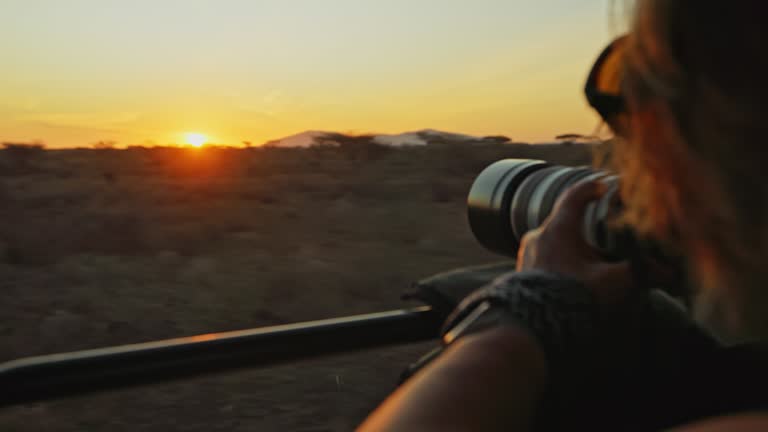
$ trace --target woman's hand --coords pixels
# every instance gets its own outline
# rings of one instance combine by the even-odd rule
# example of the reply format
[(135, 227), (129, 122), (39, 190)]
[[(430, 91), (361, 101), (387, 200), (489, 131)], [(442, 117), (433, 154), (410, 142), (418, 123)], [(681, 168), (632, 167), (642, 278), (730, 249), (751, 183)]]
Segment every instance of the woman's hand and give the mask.
[(559, 199), (550, 215), (540, 227), (527, 233), (523, 238), (518, 252), (517, 271), (536, 269), (576, 278), (592, 289), (600, 303), (605, 306), (617, 305), (625, 302), (633, 291), (634, 286), (628, 261), (612, 262), (604, 260), (594, 248), (587, 243), (583, 233), (583, 220), (588, 204), (600, 198), (607, 190), (606, 184), (599, 181), (591, 181), (577, 184), (564, 193)]

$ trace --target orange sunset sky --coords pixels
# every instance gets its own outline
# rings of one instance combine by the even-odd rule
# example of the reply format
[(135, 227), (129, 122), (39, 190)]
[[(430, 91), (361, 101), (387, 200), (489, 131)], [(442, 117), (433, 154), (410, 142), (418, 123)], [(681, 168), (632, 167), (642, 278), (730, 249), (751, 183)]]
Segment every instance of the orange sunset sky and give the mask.
[(0, 2), (0, 49), (3, 59), (0, 84), (0, 141), (42, 141), (50, 147), (85, 146), (108, 139), (121, 145), (182, 143), (187, 132), (206, 134), (212, 142), (237, 145), (246, 140), (256, 144), (309, 129), (320, 130), (393, 133), (428, 128), (478, 135), (505, 134), (518, 141), (548, 141), (561, 132), (591, 133), (598, 121), (582, 99), (581, 88), (591, 63), (616, 32), (612, 27), (610, 0), (6, 0)]

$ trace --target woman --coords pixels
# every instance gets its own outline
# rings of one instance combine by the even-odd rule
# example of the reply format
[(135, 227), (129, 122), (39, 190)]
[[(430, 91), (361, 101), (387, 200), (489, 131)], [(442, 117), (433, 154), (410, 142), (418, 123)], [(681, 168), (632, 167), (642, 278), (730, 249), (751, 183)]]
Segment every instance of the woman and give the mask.
[[(676, 245), (688, 259), (689, 270), (700, 288), (695, 313), (717, 322), (720, 334), (762, 343), (768, 335), (768, 154), (760, 146), (768, 134), (767, 95), (768, 55), (763, 45), (768, 35), (763, 23), (768, 9), (763, 0), (637, 0), (632, 30), (620, 43), (617, 87), (613, 89), (607, 72), (599, 84), (589, 99), (618, 135), (614, 158), (622, 179), (622, 198), (627, 208), (625, 220), (638, 231)], [(614, 356), (615, 352), (648, 352), (641, 346), (605, 337), (616, 328), (626, 328), (634, 302), (641, 297), (632, 286), (629, 264), (604, 262), (584, 242), (579, 229), (585, 206), (603, 193), (601, 183), (586, 183), (575, 187), (562, 198), (545, 224), (525, 237), (517, 260), (518, 272), (472, 294), (446, 323), (444, 352), (402, 386), (364, 422), (362, 431), (525, 430), (550, 427), (593, 431), (588, 422), (611, 416), (619, 405), (597, 390), (611, 389), (613, 377), (628, 377), (647, 366), (633, 355)], [(761, 413), (768, 395), (751, 395), (752, 403), (719, 410), (704, 402), (717, 397), (737, 397), (742, 391), (738, 386), (725, 390), (717, 385), (703, 385), (688, 394), (703, 409), (674, 424), (682, 431), (768, 431), (768, 414)], [(700, 379), (705, 381), (742, 370), (763, 371), (762, 357), (735, 357), (724, 363), (713, 360), (720, 351), (702, 352), (699, 363), (715, 365)], [(640, 429), (641, 418), (612, 418), (612, 430)], [(659, 398), (667, 397), (665, 388), (649, 386)], [(619, 389), (613, 400), (633, 393), (632, 389)], [(547, 415), (574, 422), (547, 423)], [(623, 358), (619, 367), (609, 360)]]

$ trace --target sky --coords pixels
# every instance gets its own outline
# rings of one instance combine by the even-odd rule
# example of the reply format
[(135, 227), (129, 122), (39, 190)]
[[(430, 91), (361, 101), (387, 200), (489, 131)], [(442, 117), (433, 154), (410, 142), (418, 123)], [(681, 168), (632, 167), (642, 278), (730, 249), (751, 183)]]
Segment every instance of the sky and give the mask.
[(358, 133), (394, 133), (427, 128), (477, 135), (506, 135), (516, 141), (546, 141), (561, 133), (592, 133), (599, 120), (588, 108), (581, 93), (584, 79), (597, 54), (615, 35), (610, 0), (65, 0), (1, 0), (0, 5), (0, 142), (42, 142), (51, 147), (87, 146), (99, 141), (114, 141), (121, 145), (182, 143), (186, 132), (206, 134), (213, 143), (239, 145), (246, 140), (256, 144), (311, 129)]

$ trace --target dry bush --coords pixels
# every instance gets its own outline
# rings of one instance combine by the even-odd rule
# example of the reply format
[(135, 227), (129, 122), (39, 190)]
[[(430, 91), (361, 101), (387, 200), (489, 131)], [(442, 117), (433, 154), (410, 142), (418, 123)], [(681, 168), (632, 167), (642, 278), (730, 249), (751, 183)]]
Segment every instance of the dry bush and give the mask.
[(117, 176), (114, 172), (110, 171), (106, 171), (103, 173), (103, 177), (106, 183), (115, 183), (117, 180)]
[(9, 188), (4, 182), (0, 180), (0, 208), (7, 208), (8, 205), (13, 198), (12, 194), (9, 189)]
[(96, 254), (129, 256), (144, 254), (150, 251), (146, 233), (145, 222), (140, 217), (129, 214), (88, 213), (53, 219), (30, 216), (11, 224), (0, 231), (0, 241), (6, 245), (6, 262), (15, 265), (39, 266), (52, 264), (68, 256), (83, 254)]
[(35, 162), (43, 156), (45, 152), (44, 145), (37, 143), (6, 143), (2, 144), (2, 154), (3, 164), (2, 168), (6, 175), (24, 173), (33, 170)]
[(264, 204), (277, 204), (280, 200), (279, 195), (274, 191), (269, 191), (261, 189), (260, 190), (248, 191), (241, 196), (246, 199)]
[(460, 202), (466, 198), (469, 189), (462, 183), (454, 181), (438, 180), (431, 184), (431, 193), (433, 202), (443, 203)]
[(99, 141), (93, 144), (92, 148), (96, 150), (112, 150), (116, 148), (116, 141), (104, 140), (103, 141)]

